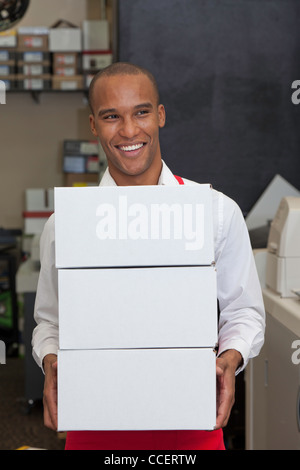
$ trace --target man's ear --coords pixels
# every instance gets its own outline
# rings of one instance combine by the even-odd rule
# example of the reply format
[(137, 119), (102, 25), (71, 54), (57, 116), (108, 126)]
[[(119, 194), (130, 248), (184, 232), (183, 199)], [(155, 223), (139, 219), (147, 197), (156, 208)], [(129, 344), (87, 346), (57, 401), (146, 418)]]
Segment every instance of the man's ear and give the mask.
[(159, 127), (162, 128), (165, 126), (166, 118), (166, 114), (164, 106), (161, 103), (158, 107), (158, 113), (159, 123)]
[(94, 135), (97, 136), (97, 133), (95, 125), (95, 119), (93, 114), (89, 114), (91, 115), (89, 117), (91, 130)]

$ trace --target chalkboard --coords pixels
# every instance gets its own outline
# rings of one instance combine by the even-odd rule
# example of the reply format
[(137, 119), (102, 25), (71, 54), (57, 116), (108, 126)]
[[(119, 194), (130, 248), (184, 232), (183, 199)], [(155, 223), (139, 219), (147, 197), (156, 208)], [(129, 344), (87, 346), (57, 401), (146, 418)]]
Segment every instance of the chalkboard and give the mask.
[(292, 83), (300, 77), (300, 2), (296, 0), (156, 0), (121, 0), (119, 4), (119, 60), (133, 62), (149, 68), (157, 78), (161, 93), (161, 101), (165, 105), (167, 114), (167, 125), (161, 132), (162, 157), (175, 173), (198, 182), (209, 183), (235, 200), (246, 214), (275, 175), (279, 174), (300, 190), (300, 107), (292, 103)]

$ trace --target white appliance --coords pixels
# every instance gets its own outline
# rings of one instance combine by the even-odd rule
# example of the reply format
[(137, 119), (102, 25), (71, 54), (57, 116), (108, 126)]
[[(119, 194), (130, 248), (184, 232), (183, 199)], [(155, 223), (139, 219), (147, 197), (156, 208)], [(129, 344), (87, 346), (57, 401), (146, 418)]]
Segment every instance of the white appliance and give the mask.
[(269, 235), (267, 250), (266, 279), (266, 285), (277, 293), (282, 297), (296, 297), (300, 290), (300, 197), (284, 197), (281, 201), (275, 216), (272, 222)]

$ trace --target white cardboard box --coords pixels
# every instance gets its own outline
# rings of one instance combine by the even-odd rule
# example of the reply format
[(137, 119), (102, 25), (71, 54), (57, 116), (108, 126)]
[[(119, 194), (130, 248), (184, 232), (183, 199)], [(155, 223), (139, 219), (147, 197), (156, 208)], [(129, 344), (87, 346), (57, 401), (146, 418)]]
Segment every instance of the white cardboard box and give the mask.
[(26, 211), (27, 212), (23, 212), (24, 228), (24, 234), (31, 235), (36, 234), (40, 234), (43, 232), (44, 226), (48, 219), (52, 213), (53, 212), (33, 212), (35, 211), (30, 212)]
[(214, 267), (193, 267), (125, 268), (79, 269), (59, 270), (59, 322), (60, 326), (59, 345), (60, 349), (95, 349), (106, 348), (215, 347), (218, 341), (217, 328), (217, 311), (216, 272)]
[(49, 50), (52, 52), (66, 52), (70, 51), (74, 52), (78, 52), (82, 50), (82, 32), (80, 28), (73, 28), (51, 28), (49, 31)]
[(210, 430), (214, 428), (216, 420), (216, 385), (215, 354), (212, 349), (147, 349), (59, 351), (58, 356), (58, 431), (83, 430), (175, 430), (185, 429)]
[(29, 188), (31, 189), (26, 189), (25, 194), (25, 203), (26, 211), (54, 211), (54, 191), (52, 188), (48, 189), (36, 188)]
[(55, 188), (55, 225), (56, 247), (56, 268), (136, 266), (211, 265), (214, 261), (212, 206), (212, 191), (210, 185), (150, 186), (67, 188)]
[(83, 40), (83, 50), (87, 51), (91, 51), (108, 50), (109, 48), (109, 24), (107, 20), (84, 20), (82, 28)]
[(111, 51), (83, 51), (82, 56), (82, 62), (83, 70), (86, 71), (95, 71), (95, 72), (108, 66), (112, 63), (113, 59), (113, 55), (112, 55)]

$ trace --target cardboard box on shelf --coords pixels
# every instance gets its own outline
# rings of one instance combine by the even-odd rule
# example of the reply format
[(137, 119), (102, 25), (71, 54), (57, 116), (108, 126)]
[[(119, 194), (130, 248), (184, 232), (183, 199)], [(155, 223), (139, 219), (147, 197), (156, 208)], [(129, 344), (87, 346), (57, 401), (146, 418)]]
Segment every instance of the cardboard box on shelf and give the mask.
[(95, 173), (65, 173), (64, 178), (64, 185), (67, 187), (81, 187), (98, 186), (99, 184), (99, 175)]
[(63, 149), (65, 155), (72, 155), (76, 154), (85, 155), (98, 155), (99, 153), (99, 145), (98, 141), (94, 140), (78, 140), (72, 139), (74, 140), (64, 140)]
[(195, 185), (119, 187), (75, 188), (55, 188), (56, 236), (56, 264), (57, 268), (78, 267), (133, 266), (204, 265), (211, 265), (214, 261), (212, 214), (212, 191), (210, 185)]
[(63, 66), (65, 67), (59, 66), (61, 67), (56, 67), (53, 71), (55, 75), (66, 77), (70, 76), (74, 76), (78, 74), (78, 72), (77, 67), (71, 66)]
[(86, 159), (86, 172), (89, 173), (99, 173), (99, 157), (97, 156), (93, 155), (91, 156), (87, 156)]
[(102, 50), (106, 51), (110, 49), (109, 38), (109, 24), (107, 20), (84, 20), (82, 25), (83, 43), (83, 51), (97, 51)]
[(82, 90), (83, 88), (83, 76), (81, 75), (69, 76), (61, 76), (56, 75), (52, 76), (52, 89), (57, 90)]
[(0, 62), (0, 75), (1, 77), (5, 77), (11, 75), (13, 75), (15, 72), (15, 67), (14, 65), (4, 64)]
[(34, 211), (24, 211), (23, 213), (24, 225), (24, 234), (29, 235), (37, 234), (41, 234), (43, 230), (45, 224), (48, 219), (51, 215), (53, 211), (40, 211), (42, 212)]
[[(178, 267), (159, 267), (83, 269), (59, 269), (59, 318), (60, 326), (59, 345), (60, 349), (109, 349), (148, 348), (215, 347), (218, 341), (217, 317), (216, 270), (211, 266), (188, 266)], [(88, 313), (82, 314), (88, 307)]]
[(59, 51), (66, 52), (70, 51), (73, 52), (80, 52), (82, 49), (82, 32), (80, 28), (72, 28), (50, 28), (49, 33), (49, 50), (52, 52), (61, 52)]
[(17, 32), (15, 29), (11, 29), (9, 30), (0, 32), (0, 47), (3, 48), (15, 48), (17, 45)]
[(19, 62), (34, 63), (41, 63), (45, 61), (50, 61), (50, 54), (49, 52), (39, 51), (35, 51), (31, 50), (33, 51), (18, 51), (17, 56), (17, 61)]
[(213, 430), (216, 420), (216, 362), (214, 350), (208, 348), (172, 349), (158, 349), (96, 350), (58, 350), (58, 431), (83, 430), (202, 430)]
[(14, 51), (10, 51), (6, 49), (0, 49), (0, 64), (14, 65), (16, 61), (16, 52)]
[(17, 75), (16, 78), (16, 85), (18, 89), (23, 90), (49, 90), (51, 87), (51, 75), (49, 74), (44, 74), (46, 75), (35, 76), (21, 75)]
[(112, 62), (113, 58), (112, 53), (109, 49), (108, 51), (83, 51), (82, 56), (82, 66), (84, 71), (97, 71), (104, 68), (108, 66), (113, 63)]
[(41, 188), (29, 188), (25, 190), (25, 210), (32, 212), (36, 211), (40, 212), (45, 211), (54, 211), (54, 189), (52, 188), (47, 189)]
[(49, 61), (46, 61), (38, 63), (34, 63), (24, 62), (18, 61), (17, 69), (17, 73), (20, 75), (33, 76), (39, 76), (47, 74), (50, 74), (51, 70)]
[(17, 46), (20, 51), (34, 50), (41, 51), (48, 51), (48, 42), (49, 32), (48, 28), (44, 27), (20, 27), (18, 30), (18, 46)]
[(53, 67), (69, 66), (73, 66), (77, 67), (78, 65), (79, 56), (78, 53), (74, 52), (75, 53), (67, 52), (62, 52), (58, 53), (53, 53)]
[(63, 171), (66, 173), (85, 173), (86, 171), (86, 161), (85, 156), (79, 155), (64, 155), (63, 160)]

